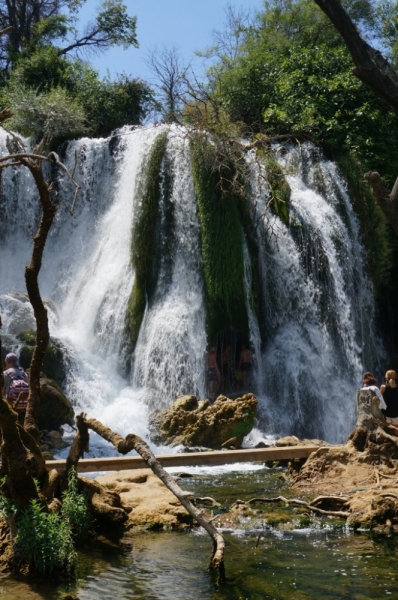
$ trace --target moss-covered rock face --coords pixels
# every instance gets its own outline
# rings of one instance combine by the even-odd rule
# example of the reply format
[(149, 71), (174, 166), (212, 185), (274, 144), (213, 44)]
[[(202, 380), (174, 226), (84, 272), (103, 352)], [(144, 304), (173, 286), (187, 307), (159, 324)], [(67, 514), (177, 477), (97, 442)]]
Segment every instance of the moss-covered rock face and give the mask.
[(364, 169), (353, 156), (347, 154), (334, 157), (347, 182), (348, 190), (354, 209), (359, 219), (363, 240), (367, 255), (367, 270), (376, 290), (387, 281), (392, 265), (392, 253), (393, 245), (389, 236), (386, 219), (381, 210), (376, 203), (368, 186), (364, 183), (363, 178)]
[[(209, 339), (213, 339), (218, 332), (228, 327), (232, 327), (244, 332), (248, 332), (248, 319), (245, 299), (244, 282), (243, 233), (241, 218), (242, 200), (233, 189), (232, 180), (236, 174), (233, 164), (220, 164), (216, 156), (216, 149), (205, 136), (198, 134), (192, 138), (191, 147), (192, 168), (197, 201), (201, 234), (201, 248), (203, 263), (207, 308), (207, 334)], [(218, 165), (216, 170), (213, 165)]]
[(171, 186), (168, 180), (169, 174), (167, 169), (162, 169), (162, 165), (165, 158), (168, 134), (164, 132), (157, 137), (149, 155), (142, 184), (137, 191), (138, 198), (136, 203), (137, 209), (133, 222), (131, 256), (131, 260), (135, 275), (134, 285), (129, 301), (126, 316), (125, 336), (129, 354), (133, 352), (137, 341), (146, 306), (155, 289), (158, 269), (157, 232), (159, 225), (159, 201), (162, 193), (168, 196)]
[(151, 421), (151, 427), (154, 439), (158, 442), (175, 445), (182, 444), (189, 447), (196, 446), (202, 446), (210, 448), (220, 448), (227, 442), (239, 448), (244, 438), (254, 427), (257, 405), (257, 398), (252, 394), (247, 394), (233, 401), (225, 396), (219, 396), (211, 406), (208, 401), (198, 401), (195, 396), (184, 396), (179, 398), (167, 409), (159, 414), (152, 416)]
[[(62, 343), (55, 338), (51, 337), (43, 362), (42, 368), (47, 377), (54, 380), (61, 386), (65, 379), (68, 367), (66, 349)], [(20, 348), (19, 357), (20, 365), (25, 369), (29, 368), (35, 344), (36, 334), (35, 330), (28, 330), (19, 333), (16, 337), (24, 345)]]

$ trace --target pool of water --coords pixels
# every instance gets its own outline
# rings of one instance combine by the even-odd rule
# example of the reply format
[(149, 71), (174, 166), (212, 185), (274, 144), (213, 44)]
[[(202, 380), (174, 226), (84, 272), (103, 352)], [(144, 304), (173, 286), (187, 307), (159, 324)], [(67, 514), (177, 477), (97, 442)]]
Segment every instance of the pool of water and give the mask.
[[(30, 585), (6, 577), (0, 581), (0, 598), (36, 600), (51, 600), (61, 598), (68, 593), (82, 600), (134, 599), (147, 600), (318, 600), (323, 597), (338, 600), (364, 600), (397, 597), (397, 540), (393, 537), (351, 532), (330, 519), (316, 520), (307, 528), (269, 527), (266, 522), (260, 527), (251, 527), (250, 523), (242, 523), (242, 527), (224, 532), (226, 540), (225, 558), (227, 581), (220, 585), (214, 575), (207, 570), (212, 545), (207, 535), (200, 530), (182, 533), (170, 532), (148, 532), (126, 536), (120, 544), (100, 538), (79, 553), (79, 578), (76, 583), (51, 586), (46, 583)], [(238, 497), (244, 500), (259, 494), (272, 495), (284, 485), (282, 472), (262, 469), (249, 472), (203, 472), (188, 469), (195, 477), (179, 481), (182, 488), (194, 490), (196, 495), (212, 495), (225, 508)]]

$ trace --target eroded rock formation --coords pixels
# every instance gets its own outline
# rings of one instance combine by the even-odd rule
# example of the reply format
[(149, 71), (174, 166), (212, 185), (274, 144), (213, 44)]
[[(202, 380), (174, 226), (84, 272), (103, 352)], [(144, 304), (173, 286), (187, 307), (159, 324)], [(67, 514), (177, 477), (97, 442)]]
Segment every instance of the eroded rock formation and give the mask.
[(183, 528), (192, 525), (193, 521), (191, 517), (177, 499), (149, 468), (129, 471), (119, 472), (110, 472), (95, 479), (104, 487), (120, 496), (121, 506), (128, 514), (127, 526), (142, 527), (146, 529)]
[(244, 438), (252, 429), (254, 425), (258, 399), (252, 394), (246, 394), (234, 400), (220, 395), (212, 405), (206, 400), (199, 400), (194, 396), (181, 396), (165, 411), (152, 415), (151, 420), (152, 437), (157, 441), (168, 445), (201, 446), (209, 448), (219, 448), (225, 446), (239, 448)]
[(388, 425), (379, 408), (379, 400), (372, 390), (358, 390), (357, 395), (357, 422), (355, 428), (348, 438), (346, 444), (339, 446), (320, 447), (307, 460), (296, 477), (294, 483), (303, 492), (317, 491), (323, 494), (322, 499), (317, 503), (318, 508), (334, 507), (347, 513), (347, 522), (350, 526), (370, 528), (379, 527), (398, 528), (398, 442), (397, 431)]

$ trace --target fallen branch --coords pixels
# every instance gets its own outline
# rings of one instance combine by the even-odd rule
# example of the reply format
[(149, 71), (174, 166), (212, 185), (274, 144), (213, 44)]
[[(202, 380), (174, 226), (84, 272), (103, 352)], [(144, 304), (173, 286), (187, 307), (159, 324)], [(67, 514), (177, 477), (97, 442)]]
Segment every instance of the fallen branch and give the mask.
[(288, 499), (282, 496), (274, 498), (254, 498), (247, 501), (247, 504), (256, 503), (271, 503), (284, 502), (287, 504), (292, 504), (305, 507), (312, 511), (323, 515), (340, 517), (345, 518), (349, 517), (351, 513), (344, 511), (333, 511), (321, 509), (316, 507), (305, 501), (297, 499)]
[(176, 497), (187, 511), (206, 531), (213, 541), (213, 552), (210, 561), (210, 567), (219, 571), (220, 579), (225, 580), (224, 554), (225, 542), (223, 537), (219, 532), (188, 499), (191, 494), (183, 491), (176, 482), (173, 476), (166, 472), (157, 460), (147, 444), (142, 438), (133, 434), (129, 434), (124, 438), (107, 427), (95, 419), (86, 419), (84, 415), (80, 415), (87, 427), (95, 432), (108, 441), (112, 443), (117, 450), (122, 454), (126, 454), (133, 449), (137, 451), (149, 467), (159, 478), (164, 484)]
[(212, 505), (213, 506), (221, 506), (214, 498), (210, 497), (199, 497), (195, 498), (196, 503), (197, 502), (208, 503)]

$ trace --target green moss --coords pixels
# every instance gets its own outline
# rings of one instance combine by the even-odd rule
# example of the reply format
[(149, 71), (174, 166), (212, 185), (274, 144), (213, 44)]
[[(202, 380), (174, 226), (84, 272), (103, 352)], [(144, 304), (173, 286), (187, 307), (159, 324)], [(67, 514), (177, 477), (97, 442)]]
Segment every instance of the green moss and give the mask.
[(146, 306), (154, 291), (156, 283), (158, 262), (157, 257), (157, 232), (159, 221), (159, 200), (161, 195), (164, 176), (161, 169), (166, 151), (168, 133), (164, 132), (159, 135), (154, 143), (147, 161), (142, 185), (138, 188), (138, 197), (135, 202), (138, 208), (135, 215), (132, 228), (131, 262), (135, 273), (135, 278), (127, 309), (125, 330), (128, 347), (130, 352), (134, 350), (138, 337)]
[(335, 159), (347, 182), (348, 189), (354, 208), (359, 220), (364, 243), (367, 255), (367, 271), (377, 291), (381, 285), (386, 282), (392, 266), (392, 253), (389, 230), (385, 216), (377, 205), (369, 187), (362, 180), (364, 169), (355, 157), (347, 153), (334, 158)]
[(242, 438), (249, 434), (252, 430), (255, 424), (255, 411), (247, 410), (243, 416), (242, 414), (242, 418), (237, 424), (236, 422), (232, 428), (228, 431), (225, 437), (228, 439), (235, 437)]
[[(57, 383), (62, 385), (66, 377), (66, 370), (63, 344), (54, 338), (50, 338), (50, 342), (44, 355), (42, 367), (43, 371), (47, 377), (56, 381)], [(23, 343), (19, 353), (19, 359), (21, 366), (25, 369), (29, 368), (31, 361), (36, 340), (36, 333), (33, 329), (20, 332), (17, 336), (17, 339)]]
[(201, 249), (203, 262), (207, 309), (207, 334), (210, 341), (222, 329), (231, 326), (243, 332), (248, 332), (248, 320), (245, 300), (244, 283), (243, 233), (241, 220), (242, 200), (233, 188), (232, 180), (236, 172), (233, 164), (217, 160), (217, 150), (204, 135), (198, 134), (191, 139), (191, 154), (194, 183), (197, 200), (201, 235)]
[(287, 182), (284, 173), (282, 169), (270, 151), (261, 153), (263, 154), (266, 171), (267, 180), (271, 190), (272, 198), (270, 207), (287, 227), (289, 224), (289, 205), (291, 193), (290, 187)]

